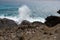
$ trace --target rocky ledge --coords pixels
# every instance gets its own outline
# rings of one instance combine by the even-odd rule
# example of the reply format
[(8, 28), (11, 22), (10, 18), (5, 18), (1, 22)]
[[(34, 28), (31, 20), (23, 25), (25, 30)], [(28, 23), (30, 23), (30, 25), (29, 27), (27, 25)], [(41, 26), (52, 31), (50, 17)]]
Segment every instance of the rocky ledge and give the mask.
[(12, 20), (4, 18), (5, 19), (0, 19), (0, 40), (59, 40), (60, 38), (60, 17), (54, 16), (50, 16), (46, 18), (46, 22), (45, 23), (37, 22), (39, 21), (32, 22), (32, 23), (26, 20), (22, 21), (21, 24), (18, 25)]

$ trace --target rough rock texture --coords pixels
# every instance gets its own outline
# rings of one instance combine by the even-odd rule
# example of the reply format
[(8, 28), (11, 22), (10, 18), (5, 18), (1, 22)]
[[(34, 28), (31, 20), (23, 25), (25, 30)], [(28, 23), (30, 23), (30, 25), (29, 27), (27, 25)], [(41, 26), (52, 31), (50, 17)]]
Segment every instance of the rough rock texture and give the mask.
[[(8, 22), (6, 22), (6, 25), (10, 25), (9, 27), (5, 26), (6, 28), (0, 29), (0, 40), (59, 40), (60, 39), (60, 24), (58, 24), (53, 27), (51, 27), (51, 28), (47, 26), (47, 25), (40, 22), (33, 22), (33, 23), (30, 23), (30, 22), (25, 20), (22, 23), (17, 26), (14, 25), (15, 26), (10, 28), (11, 25), (13, 24), (8, 24), (8, 22), (11, 23), (8, 21)], [(3, 24), (2, 25), (4, 25), (4, 22), (9, 19), (6, 19), (5, 21), (1, 21), (1, 24), (3, 22)], [(15, 24), (15, 21), (14, 24)], [(10, 20), (11, 21), (11, 20)]]

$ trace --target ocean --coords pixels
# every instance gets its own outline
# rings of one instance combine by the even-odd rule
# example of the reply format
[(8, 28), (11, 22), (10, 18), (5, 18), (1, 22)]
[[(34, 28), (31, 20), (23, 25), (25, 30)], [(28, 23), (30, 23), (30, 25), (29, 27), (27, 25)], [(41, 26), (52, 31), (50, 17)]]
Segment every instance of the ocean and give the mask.
[(17, 5), (7, 4), (9, 5), (5, 4), (0, 4), (0, 18), (7, 18), (13, 20), (17, 23), (20, 24), (22, 22), (20, 21), (27, 20), (31, 22), (35, 21), (39, 21), (43, 23), (47, 20), (44, 19), (48, 16), (52, 16), (50, 15), (56, 16), (60, 16), (60, 14), (57, 13), (57, 12), (60, 8), (60, 3), (59, 5), (60, 2), (55, 2), (57, 1), (51, 2), (46, 1), (44, 2), (29, 2), (31, 3), (27, 2), (26, 4), (26, 2), (22, 4), (21, 2), (19, 5), (15, 4)]

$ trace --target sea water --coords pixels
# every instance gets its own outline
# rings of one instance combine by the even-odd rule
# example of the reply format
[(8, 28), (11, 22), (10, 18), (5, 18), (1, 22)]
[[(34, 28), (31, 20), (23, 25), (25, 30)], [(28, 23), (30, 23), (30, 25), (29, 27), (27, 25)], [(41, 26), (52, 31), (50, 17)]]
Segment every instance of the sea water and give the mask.
[(20, 5), (15, 4), (17, 5), (12, 5), (10, 4), (6, 5), (2, 4), (2, 6), (0, 3), (0, 18), (7, 18), (13, 20), (17, 23), (20, 24), (23, 20), (27, 20), (31, 22), (38, 21), (42, 22), (43, 24), (46, 20), (44, 19), (48, 16), (52, 16), (50, 15), (56, 16), (60, 16), (57, 12), (60, 8), (59, 2), (48, 2), (44, 1), (46, 2), (31, 2), (29, 4), (29, 2), (21, 4), (23, 3), (18, 4)]

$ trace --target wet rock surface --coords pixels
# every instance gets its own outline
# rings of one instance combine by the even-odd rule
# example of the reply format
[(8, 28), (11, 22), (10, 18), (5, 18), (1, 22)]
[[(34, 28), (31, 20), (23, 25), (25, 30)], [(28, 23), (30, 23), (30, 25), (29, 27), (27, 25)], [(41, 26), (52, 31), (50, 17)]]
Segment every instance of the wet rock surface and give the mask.
[[(59, 40), (60, 36), (60, 29), (59, 31), (60, 27), (60, 24), (55, 25), (55, 26), (50, 28), (50, 26), (47, 26), (44, 22), (44, 24), (40, 22), (36, 21), (37, 22), (32, 22), (32, 23), (28, 21), (24, 20), (23, 22), (22, 20), (22, 23), (18, 25), (13, 21), (8, 19), (0, 19), (0, 26), (2, 24), (1, 28), (3, 25), (7, 25), (5, 26), (1, 29), (0, 27), (0, 40)], [(51, 17), (47, 17), (51, 20), (48, 21), (52, 20), (50, 21), (54, 21), (49, 18)], [(49, 23), (51, 22), (46, 21)], [(56, 18), (55, 22), (57, 20)], [(54, 16), (53, 18), (55, 18)], [(9, 28), (8, 26), (9, 24)], [(2, 22), (2, 20), (3, 20), (3, 21)], [(5, 27), (6, 27), (6, 28), (5, 29)]]

